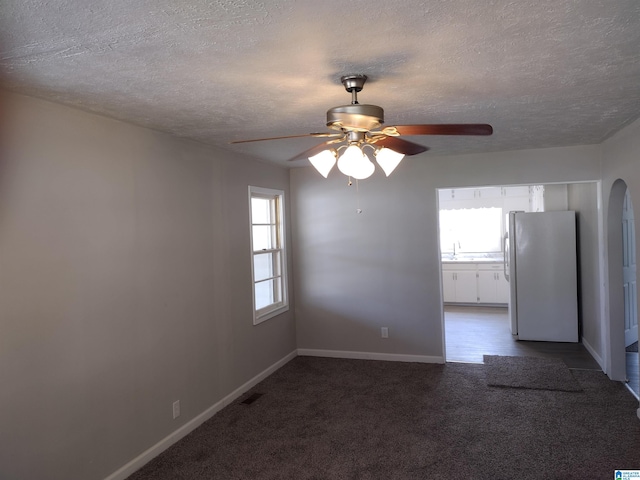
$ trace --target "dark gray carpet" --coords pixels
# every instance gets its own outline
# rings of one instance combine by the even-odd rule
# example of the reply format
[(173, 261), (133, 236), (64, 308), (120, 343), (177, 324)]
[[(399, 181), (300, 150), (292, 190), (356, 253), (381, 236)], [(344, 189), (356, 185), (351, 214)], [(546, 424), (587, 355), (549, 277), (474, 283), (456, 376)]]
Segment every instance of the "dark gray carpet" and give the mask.
[[(490, 387), (486, 386), (485, 367), (479, 364), (425, 364), (299, 357), (293, 360), (132, 476), (129, 480), (340, 479), (358, 480), (493, 479), (611, 479), (614, 469), (631, 469), (640, 467), (640, 422), (636, 415), (638, 403), (621, 383), (609, 381), (601, 371), (575, 371), (574, 375), (584, 393)], [(255, 392), (265, 394), (249, 405), (240, 402)]]
[(486, 371), (487, 384), (491, 386), (563, 391), (570, 392), (583, 391), (562, 359), (554, 358), (523, 357), (484, 355), (484, 360)]
[(636, 352), (638, 352), (638, 342), (636, 342), (626, 347), (626, 351), (631, 353)]

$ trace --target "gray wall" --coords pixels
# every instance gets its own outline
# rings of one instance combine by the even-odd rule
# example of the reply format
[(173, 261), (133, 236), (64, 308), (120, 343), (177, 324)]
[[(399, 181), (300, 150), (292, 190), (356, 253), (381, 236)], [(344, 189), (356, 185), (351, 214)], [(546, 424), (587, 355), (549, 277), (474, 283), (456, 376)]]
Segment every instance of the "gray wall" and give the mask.
[[(247, 186), (251, 184), (288, 190), (289, 171), (125, 124), (34, 99), (10, 96), (0, 168), (0, 422), (0, 479), (103, 479), (295, 349), (293, 310), (258, 326), (252, 325)], [(172, 420), (172, 401), (181, 400), (182, 415)]]
[[(355, 214), (357, 199), (355, 186), (348, 187), (344, 176), (335, 171), (326, 180), (310, 168), (292, 169), (291, 174), (295, 279), (298, 348), (320, 351), (320, 354), (367, 352), (424, 356), (426, 361), (442, 359), (442, 326), (436, 188), (493, 185), (563, 183), (600, 179), (600, 148), (596, 146), (575, 147), (441, 157), (433, 157), (428, 154), (406, 158), (389, 178), (384, 178), (378, 170), (370, 179), (360, 182), (359, 199), (363, 214)], [(389, 339), (380, 339), (380, 326), (389, 326)]]
[(578, 231), (579, 257), (579, 287), (580, 293), (579, 304), (582, 341), (600, 358), (596, 359), (602, 364), (604, 348), (603, 327), (600, 320), (601, 315), (600, 281), (602, 277), (599, 264), (600, 254), (599, 249), (600, 241), (598, 211), (598, 183), (580, 183), (567, 185), (569, 209), (576, 211)]

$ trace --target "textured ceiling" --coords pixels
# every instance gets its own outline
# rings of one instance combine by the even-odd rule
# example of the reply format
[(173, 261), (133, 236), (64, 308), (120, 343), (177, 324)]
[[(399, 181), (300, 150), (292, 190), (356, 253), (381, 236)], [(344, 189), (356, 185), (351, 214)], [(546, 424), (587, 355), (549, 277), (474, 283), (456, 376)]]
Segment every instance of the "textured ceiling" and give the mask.
[(361, 102), (383, 106), (387, 125), (415, 123), (491, 123), (496, 131), (492, 137), (409, 137), (411, 141), (432, 147), (425, 155), (491, 151), (597, 143), (640, 116), (640, 2), (636, 0), (487, 0), (369, 1), (301, 0), (244, 1), (240, 0), (0, 0), (2, 43), (0, 59), (9, 89), (81, 108), (279, 163), (320, 142), (310, 138), (232, 145), (228, 141), (324, 131), (326, 109), (351, 101), (339, 81), (341, 74), (364, 73), (371, 78), (359, 96)]

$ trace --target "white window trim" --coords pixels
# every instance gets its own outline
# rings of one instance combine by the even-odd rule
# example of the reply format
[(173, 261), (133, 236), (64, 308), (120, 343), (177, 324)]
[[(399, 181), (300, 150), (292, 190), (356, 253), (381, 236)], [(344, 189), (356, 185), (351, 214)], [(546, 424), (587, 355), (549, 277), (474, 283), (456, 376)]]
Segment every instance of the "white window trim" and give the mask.
[[(248, 186), (248, 193), (249, 221), (250, 245), (251, 281), (253, 316), (253, 324), (257, 325), (284, 312), (289, 311), (287, 268), (285, 214), (284, 195), (284, 191), (274, 189), (252, 186)], [(279, 246), (281, 262), (282, 296), (282, 301), (276, 304), (270, 305), (256, 311), (255, 284), (254, 259), (255, 253), (253, 249), (253, 224), (251, 206), (251, 200), (254, 195), (263, 195), (273, 197), (278, 197), (279, 214), (278, 229)]]

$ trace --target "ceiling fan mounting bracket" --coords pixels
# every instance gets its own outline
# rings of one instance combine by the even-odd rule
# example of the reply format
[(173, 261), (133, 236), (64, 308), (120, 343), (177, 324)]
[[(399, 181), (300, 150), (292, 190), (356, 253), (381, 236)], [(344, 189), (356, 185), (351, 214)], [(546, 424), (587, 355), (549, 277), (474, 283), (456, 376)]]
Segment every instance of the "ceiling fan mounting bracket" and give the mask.
[(345, 88), (347, 92), (351, 93), (355, 91), (355, 92), (359, 92), (362, 90), (365, 83), (368, 77), (363, 74), (350, 74), (341, 77), (341, 81)]

